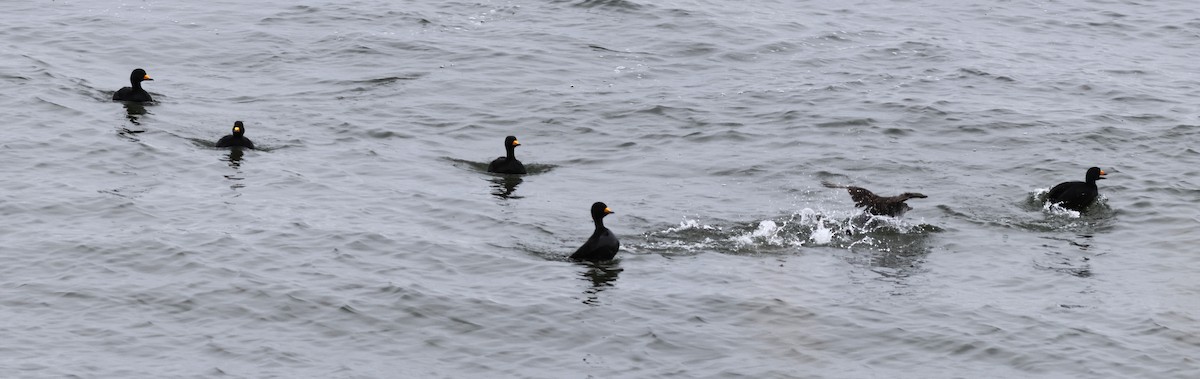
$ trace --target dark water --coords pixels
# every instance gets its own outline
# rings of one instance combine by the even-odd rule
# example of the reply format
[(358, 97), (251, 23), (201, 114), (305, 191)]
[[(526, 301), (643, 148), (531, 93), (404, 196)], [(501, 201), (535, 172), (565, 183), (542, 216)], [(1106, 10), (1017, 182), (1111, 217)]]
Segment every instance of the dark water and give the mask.
[[(4, 109), (0, 298), (0, 377), (677, 378), (981, 378), (1200, 378), (1200, 284), (1197, 228), (1200, 17), (1191, 1), (959, 2), (648, 2), (616, 1), (409, 2), (7, 2), (0, 5), (0, 108)], [(928, 194), (902, 219), (858, 220), (846, 193), (819, 186), (822, 180), (865, 186), (886, 195), (912, 191)], [(1106, 169), (1101, 203), (1084, 215), (1044, 209), (1035, 197), (1057, 182), (1080, 179), (1091, 165)], [(618, 260), (600, 265), (566, 261), (592, 230), (587, 207), (602, 200), (616, 212), (605, 220), (624, 245)], [(155, 104), (132, 107), (108, 100), (137, 66), (149, 71)], [(523, 142), (516, 152), (532, 173), (517, 179), (482, 172), (510, 133)], [(239, 119), (260, 150), (237, 153), (211, 147)]]

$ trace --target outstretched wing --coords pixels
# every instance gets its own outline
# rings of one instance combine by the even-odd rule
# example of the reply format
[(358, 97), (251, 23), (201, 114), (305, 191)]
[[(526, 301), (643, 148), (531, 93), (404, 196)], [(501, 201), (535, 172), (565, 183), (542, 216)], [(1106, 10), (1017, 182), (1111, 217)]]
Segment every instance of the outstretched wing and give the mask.
[(827, 181), (822, 181), (823, 186), (830, 188), (836, 188), (834, 189), (842, 188), (846, 189), (857, 207), (868, 207), (878, 196), (865, 188), (838, 184)]
[(847, 186), (846, 188), (852, 199), (857, 207), (866, 207), (871, 205), (879, 197), (870, 191), (864, 188), (852, 186)]

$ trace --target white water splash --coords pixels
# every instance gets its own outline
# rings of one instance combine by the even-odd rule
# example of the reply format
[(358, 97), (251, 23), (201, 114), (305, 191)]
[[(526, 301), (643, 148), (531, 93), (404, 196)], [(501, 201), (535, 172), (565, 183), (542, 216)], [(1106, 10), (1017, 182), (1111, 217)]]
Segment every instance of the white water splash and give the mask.
[(696, 252), (706, 250), (729, 251), (767, 251), (805, 246), (820, 246), (843, 247), (889, 245), (902, 244), (911, 237), (888, 237), (883, 240), (871, 237), (879, 233), (893, 236), (911, 234), (925, 234), (927, 225), (912, 223), (893, 217), (867, 215), (855, 212), (833, 212), (804, 208), (786, 217), (761, 220), (746, 224), (723, 227), (711, 225), (696, 219), (685, 219), (677, 225), (645, 234), (648, 240), (645, 246), (652, 250)]
[(819, 219), (810, 236), (810, 240), (819, 245), (828, 245), (833, 239), (834, 234), (833, 230), (825, 225), (825, 219)]
[(1032, 194), (1034, 200), (1041, 202), (1043, 212), (1055, 216), (1070, 218), (1078, 218), (1081, 216), (1081, 212), (1064, 208), (1056, 204), (1051, 203), (1046, 199), (1051, 188), (1035, 188)]
[(769, 220), (764, 220), (759, 223), (756, 229), (748, 233), (734, 236), (728, 239), (741, 245), (751, 245), (756, 243), (756, 241), (761, 241), (768, 245), (784, 245), (783, 239), (779, 236), (780, 226), (773, 221)]
[(1065, 217), (1072, 218), (1080, 218), (1081, 212), (1061, 207), (1061, 206), (1057, 204), (1053, 204), (1049, 202), (1045, 202), (1043, 205), (1043, 211), (1052, 215)]
[(694, 229), (705, 230), (720, 230), (720, 228), (711, 226), (712, 225), (701, 224), (699, 220), (691, 219), (684, 219), (677, 227), (669, 228), (660, 233), (671, 233), (688, 230)]

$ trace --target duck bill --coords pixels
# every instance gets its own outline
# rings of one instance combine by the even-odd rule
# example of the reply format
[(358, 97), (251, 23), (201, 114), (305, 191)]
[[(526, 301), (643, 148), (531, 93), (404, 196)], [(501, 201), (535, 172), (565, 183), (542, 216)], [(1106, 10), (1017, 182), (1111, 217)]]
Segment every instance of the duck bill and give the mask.
[(147, 75), (145, 75), (143, 79), (145, 81), (152, 81), (155, 80)]

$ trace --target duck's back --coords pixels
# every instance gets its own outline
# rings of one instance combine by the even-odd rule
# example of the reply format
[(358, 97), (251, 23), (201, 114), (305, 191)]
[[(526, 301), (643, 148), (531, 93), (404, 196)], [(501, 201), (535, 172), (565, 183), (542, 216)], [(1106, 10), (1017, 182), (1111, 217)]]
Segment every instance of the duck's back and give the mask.
[(488, 172), (507, 174), (526, 174), (526, 169), (521, 161), (514, 159), (509, 159), (506, 157), (498, 157), (489, 164)]
[(242, 147), (252, 149), (254, 149), (254, 144), (248, 138), (232, 135), (227, 135), (218, 140), (215, 147)]
[(573, 254), (569, 257), (572, 259), (596, 261), (610, 260), (614, 258), (619, 250), (620, 244), (616, 236), (609, 229), (605, 228), (603, 230), (597, 231)]
[(124, 87), (114, 93), (113, 100), (122, 101), (129, 101), (148, 102), (153, 100), (147, 91), (137, 91), (130, 87)]
[(1096, 187), (1083, 182), (1074, 181), (1061, 183), (1052, 188), (1048, 193), (1047, 198), (1051, 203), (1055, 203), (1065, 208), (1080, 211), (1092, 204), (1098, 196), (1098, 191)]

